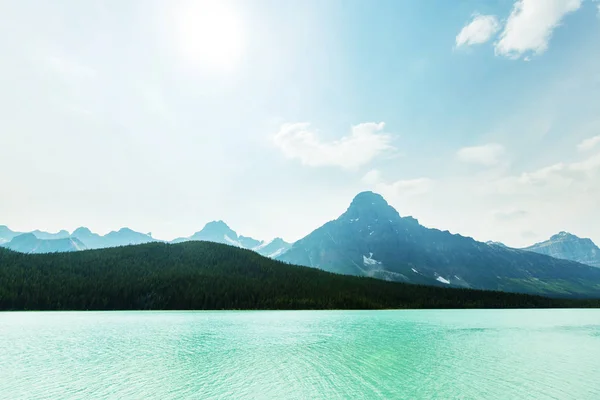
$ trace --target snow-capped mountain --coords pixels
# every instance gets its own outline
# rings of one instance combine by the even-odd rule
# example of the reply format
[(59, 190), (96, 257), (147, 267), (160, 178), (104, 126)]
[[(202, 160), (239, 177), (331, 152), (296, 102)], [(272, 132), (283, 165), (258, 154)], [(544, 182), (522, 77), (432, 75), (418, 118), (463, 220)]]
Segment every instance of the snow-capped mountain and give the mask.
[(557, 258), (574, 261), (596, 267), (600, 268), (600, 249), (590, 238), (582, 238), (567, 232), (564, 231), (552, 236), (549, 240), (538, 243), (523, 249), (525, 250), (547, 255)]

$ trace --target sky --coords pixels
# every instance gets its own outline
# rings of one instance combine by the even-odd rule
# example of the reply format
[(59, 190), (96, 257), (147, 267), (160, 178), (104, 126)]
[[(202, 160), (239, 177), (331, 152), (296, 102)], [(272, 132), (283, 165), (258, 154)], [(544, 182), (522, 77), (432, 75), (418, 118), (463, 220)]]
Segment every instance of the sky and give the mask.
[(543, 240), (562, 230), (600, 242), (600, 2), (589, 0), (510, 0), (352, 1), (328, 0), (160, 1), (0, 0), (0, 222), (17, 231), (74, 229), (82, 225), (102, 234), (126, 226), (164, 240), (191, 235), (211, 220), (224, 220), (239, 234), (265, 239), (279, 236), (293, 242), (343, 213), (356, 194), (367, 189), (380, 193), (404, 216), (412, 215), (425, 226), (519, 247)]

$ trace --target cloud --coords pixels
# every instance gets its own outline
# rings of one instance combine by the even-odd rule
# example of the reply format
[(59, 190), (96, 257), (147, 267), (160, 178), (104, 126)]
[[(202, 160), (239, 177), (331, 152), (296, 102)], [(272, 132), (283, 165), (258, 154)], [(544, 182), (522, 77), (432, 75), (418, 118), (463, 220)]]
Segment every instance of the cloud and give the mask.
[(479, 165), (489, 167), (497, 165), (501, 162), (505, 153), (505, 149), (502, 145), (494, 143), (479, 146), (467, 147), (460, 149), (457, 153), (457, 158), (461, 161), (466, 163)]
[(577, 146), (579, 151), (588, 151), (593, 149), (596, 145), (600, 144), (600, 135), (598, 135), (584, 140)]
[(363, 182), (370, 185), (374, 185), (381, 182), (382, 181), (381, 172), (375, 169), (369, 171), (363, 176), (362, 181)]
[(519, 175), (506, 177), (492, 183), (498, 193), (510, 194), (521, 193), (524, 191), (534, 192), (542, 188), (553, 190), (573, 191), (576, 185), (585, 185), (581, 188), (587, 189), (590, 184), (596, 188), (600, 187), (596, 183), (597, 175), (600, 175), (600, 152), (585, 159), (571, 163), (567, 163), (561, 162), (529, 172), (524, 172)]
[(579, 9), (583, 0), (517, 0), (502, 32), (499, 40), (495, 44), (495, 54), (517, 59), (530, 52), (537, 55), (546, 51), (553, 31), (560, 23), (564, 16)]
[(374, 169), (366, 173), (362, 178), (362, 182), (374, 188), (377, 192), (381, 193), (384, 197), (396, 198), (397, 197), (411, 197), (425, 194), (430, 192), (433, 187), (434, 183), (433, 179), (423, 177), (419, 178), (404, 180), (400, 180), (388, 182), (383, 179), (379, 170)]
[(380, 154), (386, 151), (394, 149), (391, 145), (392, 136), (383, 132), (384, 123), (369, 123), (352, 126), (350, 135), (331, 141), (325, 141), (319, 137), (318, 132), (310, 127), (310, 123), (298, 123), (284, 124), (274, 136), (274, 142), (287, 158), (300, 160), (302, 164), (313, 167), (328, 166), (335, 166), (347, 169), (354, 169), (367, 164)]
[(462, 28), (462, 29), (456, 37), (456, 47), (460, 47), (464, 45), (470, 46), (468, 45), (481, 44), (486, 42), (500, 29), (500, 25), (496, 17), (492, 15), (475, 15), (472, 21)]

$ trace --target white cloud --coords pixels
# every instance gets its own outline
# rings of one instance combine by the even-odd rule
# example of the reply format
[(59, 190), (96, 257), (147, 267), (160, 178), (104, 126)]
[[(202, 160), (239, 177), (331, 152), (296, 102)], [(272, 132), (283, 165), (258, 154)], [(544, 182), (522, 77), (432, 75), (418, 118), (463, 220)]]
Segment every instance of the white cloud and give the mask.
[(419, 178), (404, 180), (400, 180), (389, 182), (384, 180), (379, 170), (373, 169), (365, 174), (362, 179), (362, 182), (373, 188), (387, 198), (408, 197), (422, 195), (430, 192), (433, 187), (434, 183), (433, 179), (423, 177)]
[(392, 136), (383, 132), (384, 122), (378, 123), (363, 123), (352, 127), (349, 135), (333, 141), (325, 141), (320, 138), (318, 132), (310, 127), (310, 123), (298, 123), (284, 124), (274, 136), (274, 142), (287, 158), (300, 160), (302, 164), (315, 167), (324, 166), (336, 166), (347, 169), (353, 169), (367, 164), (378, 155), (393, 148), (391, 144)]
[(489, 183), (494, 187), (493, 192), (508, 194), (523, 193), (522, 191), (537, 192), (540, 188), (562, 190), (574, 190), (574, 185), (591, 183), (594, 184), (596, 176), (600, 174), (600, 152), (585, 159), (571, 163), (567, 163), (561, 162), (529, 172), (524, 172), (519, 175), (515, 176), (506, 177), (495, 182)]
[(517, 0), (502, 32), (499, 40), (495, 45), (496, 54), (516, 59), (527, 53), (540, 54), (546, 51), (553, 31), (560, 23), (564, 16), (579, 9), (583, 0)]
[(388, 190), (390, 190), (397, 195), (402, 196), (415, 196), (425, 194), (430, 192), (433, 186), (434, 182), (431, 178), (417, 178), (416, 179), (404, 180), (400, 180), (387, 184)]
[(489, 167), (497, 165), (501, 162), (505, 153), (505, 149), (502, 145), (494, 143), (479, 146), (467, 147), (460, 149), (457, 153), (457, 158), (461, 161), (466, 163), (479, 165)]
[(381, 174), (379, 170), (374, 169), (369, 171), (363, 176), (362, 181), (363, 182), (370, 185), (374, 185), (381, 182), (382, 180)]
[(596, 145), (600, 144), (600, 135), (598, 135), (584, 140), (577, 146), (579, 151), (588, 151), (593, 149)]
[(462, 28), (462, 29), (456, 37), (456, 46), (459, 47), (465, 45), (481, 44), (486, 42), (500, 29), (500, 25), (496, 17), (492, 15), (475, 15), (472, 21)]

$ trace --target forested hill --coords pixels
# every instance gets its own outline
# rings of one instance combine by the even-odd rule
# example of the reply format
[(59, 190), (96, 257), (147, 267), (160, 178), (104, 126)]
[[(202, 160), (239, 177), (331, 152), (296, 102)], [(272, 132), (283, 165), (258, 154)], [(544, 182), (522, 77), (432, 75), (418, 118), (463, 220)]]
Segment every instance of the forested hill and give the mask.
[(518, 294), (393, 283), (369, 278), (338, 275), (306, 267), (292, 266), (263, 257), (253, 252), (220, 244), (204, 242), (189, 242), (176, 244), (153, 243), (115, 248), (68, 253), (40, 254), (27, 255), (0, 248), (0, 310), (117, 310), (150, 309), (325, 309), (430, 308), (567, 307), (583, 307), (600, 306), (600, 300), (563, 300)]

